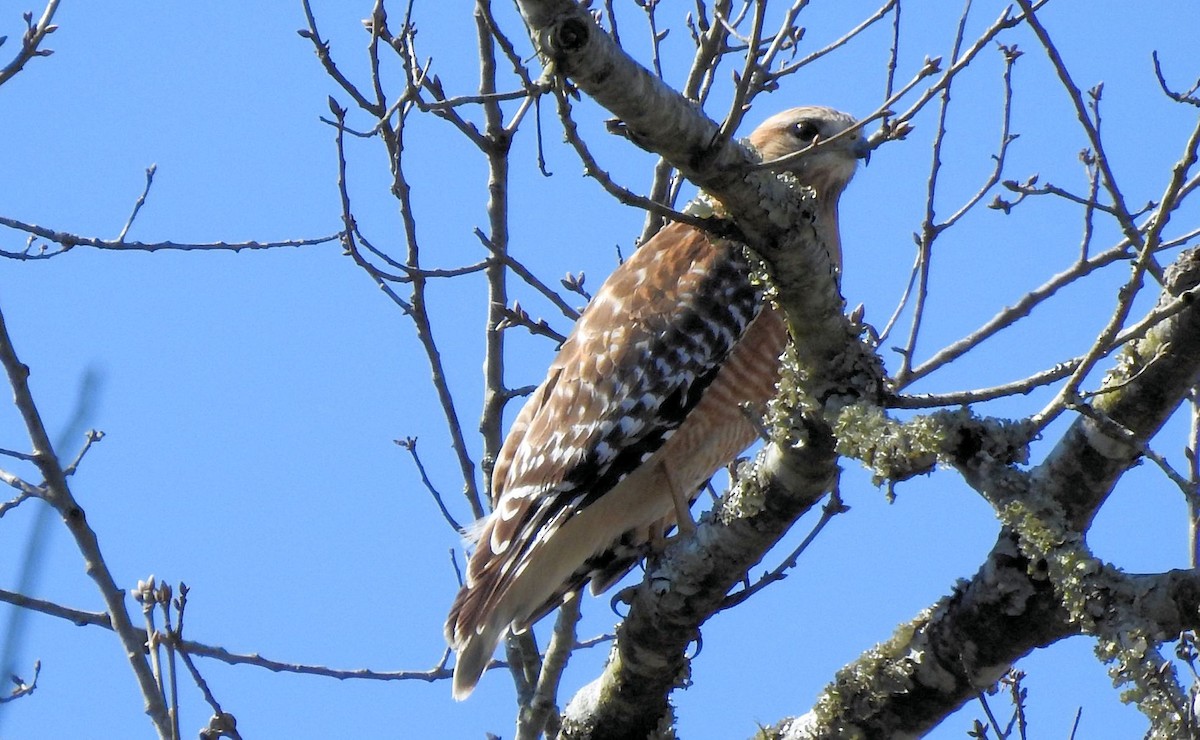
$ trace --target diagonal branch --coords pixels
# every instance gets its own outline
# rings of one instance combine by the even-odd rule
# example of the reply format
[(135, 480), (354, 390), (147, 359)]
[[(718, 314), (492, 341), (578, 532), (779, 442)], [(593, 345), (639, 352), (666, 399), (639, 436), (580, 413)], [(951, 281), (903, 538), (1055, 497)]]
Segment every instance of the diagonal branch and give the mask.
[(753, 168), (758, 158), (739, 144), (719, 137), (719, 126), (617, 47), (582, 8), (569, 0), (522, 0), (521, 11), (548, 66), (616, 115), (638, 145), (659, 155), (724, 205), (750, 246), (765, 260), (779, 289), (778, 302), (786, 314), (794, 341), (792, 366), (804, 369), (784, 383), (797, 390), (775, 414), (784, 425), (777, 442), (761, 454), (759, 463), (700, 525), (694, 537), (675, 543), (634, 593), (629, 615), (618, 630), (615, 649), (602, 676), (577, 694), (564, 713), (562, 738), (643, 737), (667, 714), (667, 698), (686, 665), (685, 648), (697, 637), (699, 626), (720, 608), (727, 593), (800, 516), (829, 490), (836, 476), (833, 436), (819, 414), (800, 415), (799, 395), (835, 405), (847, 395), (873, 398), (879, 396), (879, 360), (857, 343), (858, 332), (842, 314), (843, 305), (825, 244), (831, 227), (814, 219), (814, 198), (790, 186), (769, 170)]
[(572, 0), (523, 0), (519, 4), (539, 51), (555, 73), (571, 78), (572, 83), (622, 120), (631, 139), (640, 146), (663, 156), (690, 180), (717, 199), (733, 217), (748, 245), (766, 261), (780, 290), (780, 303), (787, 316), (803, 364), (815, 363), (812, 375), (817, 379), (813, 394), (820, 399), (845, 390), (861, 359), (844, 362), (844, 349), (857, 335), (842, 315), (843, 301), (832, 278), (833, 268), (825, 243), (828, 226), (814, 222), (814, 199), (792, 189), (771, 172), (752, 168), (758, 159), (737, 141), (718, 141), (719, 125), (698, 111), (697, 107), (623, 52), (595, 23), (589, 13)]
[(161, 737), (170, 737), (170, 722), (164, 701), (144, 654), (145, 642), (133, 626), (124, 604), (125, 592), (117, 586), (100, 550), (98, 539), (87, 521), (83, 510), (74, 498), (67, 483), (66, 476), (46, 431), (28, 384), (29, 368), (18, 359), (2, 315), (0, 313), (0, 361), (8, 376), (16, 405), (25, 424), (31, 443), (32, 456), (45, 481), (44, 498), (59, 514), (72, 535), (85, 562), (85, 569), (100, 591), (114, 631), (118, 635), (142, 693), (146, 712)]
[(59, 4), (59, 0), (49, 0), (39, 20), (34, 24), (32, 18), (32, 13), (26, 12), (24, 16), (27, 27), (22, 39), (22, 47), (16, 56), (6, 65), (0, 69), (0, 85), (2, 85), (22, 70), (26, 64), (34, 57), (52, 55), (52, 50), (39, 48), (46, 36), (56, 31), (58, 27), (52, 23)]
[[(756, 473), (742, 476), (738, 484), (698, 526), (694, 537), (675, 542), (634, 593), (629, 614), (617, 629), (616, 643), (605, 673), (578, 692), (564, 712), (563, 738), (623, 738), (648, 736), (668, 711), (667, 696), (686, 676), (685, 648), (699, 637), (699, 625), (722, 608), (727, 593), (759, 561), (784, 533), (832, 487), (836, 472), (833, 438), (828, 429), (813, 424), (801, 433), (808, 438), (802, 446), (785, 452), (781, 446), (771, 446), (761, 455)], [(672, 590), (672, 584), (687, 583), (687, 589)]]
[[(1062, 596), (1046, 576), (1046, 563), (1032, 561), (1010, 529), (1005, 529), (977, 575), (896, 632), (897, 636), (843, 669), (809, 714), (780, 721), (766, 736), (784, 738), (921, 734), (999, 678), (1011, 664), (1034, 649), (1081, 631), (1080, 621), (1064, 608)], [(1121, 438), (1091, 416), (1078, 417), (1042, 464), (1026, 474), (980, 455), (957, 466), (969, 483), (999, 506), (1009, 499), (1063, 512), (1068, 528), (1082, 533), (1121, 475), (1136, 461), (1140, 450), (1188, 394), (1200, 375), (1200, 308), (1191, 301), (1185, 309), (1163, 321), (1127, 348), (1120, 365), (1127, 369), (1111, 375), (1107, 385), (1114, 389), (1096, 398), (1095, 407), (1124, 432)], [(1099, 574), (1109, 586), (1090, 594), (1089, 611), (1101, 615), (1096, 622), (1103, 631), (1105, 615), (1135, 613), (1161, 628), (1160, 634), (1173, 634), (1197, 621), (1195, 601), (1200, 593), (1194, 572), (1128, 577), (1106, 568)], [(1165, 304), (1200, 284), (1200, 249), (1184, 253), (1169, 272), (1160, 303)], [(1170, 353), (1155, 353), (1154, 347), (1171, 345)]]

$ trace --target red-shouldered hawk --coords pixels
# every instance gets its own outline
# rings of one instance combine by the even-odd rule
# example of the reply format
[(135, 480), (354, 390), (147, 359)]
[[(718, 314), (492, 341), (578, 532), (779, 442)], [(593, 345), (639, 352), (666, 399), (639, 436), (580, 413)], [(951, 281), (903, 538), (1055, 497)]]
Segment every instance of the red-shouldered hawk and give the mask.
[[(740, 245), (675, 222), (650, 239), (603, 284), (584, 311), (542, 382), (516, 417), (493, 469), (493, 512), (470, 528), (475, 550), (445, 626), (447, 640), (457, 652), (452, 694), (460, 701), (471, 693), (506, 629), (523, 630), (562, 602), (564, 596), (590, 580), (595, 594), (613, 584), (645, 553), (647, 544), (684, 518), (690, 524), (687, 508), (704, 482), (757, 439), (743, 406), (760, 409), (774, 394), (787, 329), (778, 310), (764, 301), (761, 288), (750, 281), (752, 267)], [(827, 225), (834, 264), (841, 265), (836, 223), (838, 198), (868, 150), (862, 137), (850, 135), (801, 159), (787, 169), (817, 193), (819, 218)], [(799, 107), (772, 116), (749, 136), (765, 160), (778, 159), (842, 132), (856, 123), (849, 115), (824, 107)]]

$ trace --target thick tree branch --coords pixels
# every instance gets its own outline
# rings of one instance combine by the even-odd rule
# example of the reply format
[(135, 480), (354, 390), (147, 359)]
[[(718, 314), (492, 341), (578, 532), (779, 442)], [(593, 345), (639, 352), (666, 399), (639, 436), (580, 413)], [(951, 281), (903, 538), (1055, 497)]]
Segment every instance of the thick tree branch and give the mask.
[[(1034, 470), (1034, 483), (1064, 509), (1073, 527), (1083, 532), (1123, 472), (1137, 459), (1142, 448), (1180, 404), (1200, 374), (1200, 309), (1194, 304), (1156, 325), (1139, 341), (1129, 344), (1117, 359), (1117, 367), (1106, 379), (1104, 390), (1093, 402), (1094, 407), (1130, 434), (1124, 439), (1114, 437), (1112, 431), (1088, 416), (1078, 418), (1038, 470)], [(1200, 249), (1185, 251), (1168, 271), (1158, 306), (1164, 306), (1200, 285)]]
[[(1006, 528), (975, 578), (897, 631), (897, 636), (843, 669), (806, 716), (782, 720), (771, 731), (771, 737), (796, 738), (922, 734), (995, 681), (1017, 660), (1032, 650), (1081, 631), (1079, 620), (1068, 612), (1041, 559), (1030, 559), (1027, 545)], [(1044, 462), (1027, 475), (980, 454), (958, 466), (966, 480), (1000, 506), (1009, 501), (1061, 511), (1071, 528), (1082, 533), (1121, 475), (1136, 461), (1140, 450), (1182, 401), (1200, 374), (1200, 307), (1193, 305), (1167, 319), (1125, 349), (1118, 372), (1111, 373), (1095, 405), (1113, 425), (1106, 427), (1091, 416), (1081, 416), (1063, 436)], [(1094, 628), (1103, 633), (1116, 615), (1134, 613), (1154, 624), (1160, 640), (1197, 621), (1195, 575), (1174, 573), (1129, 578), (1104, 567), (1092, 581), (1103, 586), (1088, 594), (1088, 611), (1097, 615)], [(1160, 306), (1200, 285), (1200, 249), (1184, 253), (1169, 271)], [(1125, 431), (1117, 437), (1111, 426)]]
[(787, 315), (801, 363), (811, 370), (813, 396), (822, 399), (848, 390), (856, 395), (875, 381), (877, 362), (861, 356), (847, 361), (847, 345), (857, 346), (856, 333), (842, 314), (843, 302), (834, 279), (831, 259), (826, 247), (827, 229), (835, 227), (815, 220), (815, 199), (770, 172), (752, 169), (759, 159), (737, 141), (719, 141), (719, 125), (620, 49), (574, 0), (522, 0), (519, 4), (539, 51), (555, 73), (570, 78), (575, 86), (620, 118), (629, 137), (642, 148), (658, 153), (679, 169), (686, 177), (720, 202), (737, 224), (747, 244), (765, 260), (779, 289), (778, 301)]
[[(1015, 661), (1032, 651), (1079, 633), (1047, 579), (1030, 577), (1030, 562), (1020, 554), (1014, 539), (1003, 535), (979, 572), (971, 580), (897, 630), (895, 635), (841, 670), (807, 715), (783, 720), (765, 731), (761, 738), (808, 740), (812, 738), (917, 736), (929, 731), (942, 719), (997, 681)], [(1109, 614), (1129, 607), (1157, 625), (1163, 635), (1176, 635), (1200, 624), (1200, 577), (1194, 571), (1179, 571), (1126, 577), (1127, 588), (1101, 593), (1094, 607)]]
[(826, 243), (831, 224), (817, 222), (813, 197), (770, 171), (752, 168), (758, 158), (739, 143), (718, 137), (719, 127), (688, 101), (626, 55), (575, 2), (526, 0), (519, 3), (538, 48), (552, 69), (620, 118), (629, 137), (641, 147), (657, 153), (719, 201), (736, 222), (748, 245), (764, 258), (779, 290), (776, 298), (788, 318), (794, 344), (792, 391), (777, 407), (776, 418), (792, 428), (764, 452), (758, 465), (700, 526), (694, 537), (677, 542), (649, 573), (632, 598), (630, 614), (618, 630), (614, 651), (603, 675), (576, 695), (564, 714), (562, 738), (638, 737), (647, 735), (669, 716), (667, 697), (686, 670), (685, 647), (698, 636), (699, 625), (719, 609), (727, 593), (795, 521), (831, 487), (836, 473), (833, 437), (818, 411), (804, 398), (837, 405), (844, 397), (879, 396), (879, 361), (857, 341), (858, 331), (845, 317)]
[(683, 652), (699, 635), (699, 625), (720, 609), (727, 594), (795, 522), (832, 487), (836, 473), (833, 437), (822, 424), (798, 430), (792, 446), (773, 445), (763, 452), (753, 475), (741, 475), (739, 482), (699, 524), (694, 537), (678, 540), (649, 572), (633, 595), (629, 615), (618, 628), (614, 647), (604, 674), (578, 692), (564, 712), (562, 738), (646, 738), (669, 716), (667, 698), (671, 690), (687, 680), (687, 662)]

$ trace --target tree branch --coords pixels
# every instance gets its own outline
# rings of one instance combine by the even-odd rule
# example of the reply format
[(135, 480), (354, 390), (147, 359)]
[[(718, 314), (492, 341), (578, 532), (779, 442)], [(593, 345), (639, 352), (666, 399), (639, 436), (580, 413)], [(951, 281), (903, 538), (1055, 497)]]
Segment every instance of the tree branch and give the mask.
[(0, 70), (0, 85), (2, 85), (22, 70), (27, 62), (36, 57), (50, 56), (54, 51), (47, 49), (41, 49), (40, 45), (46, 36), (56, 31), (59, 26), (53, 25), (52, 21), (59, 4), (59, 0), (49, 0), (38, 22), (34, 24), (32, 20), (32, 13), (28, 12), (23, 15), (27, 27), (22, 37), (22, 48), (11, 61)]
[[(778, 722), (767, 737), (798, 738), (861, 735), (921, 734), (999, 678), (1019, 657), (1082, 630), (1079, 618), (1064, 605), (1058, 583), (1047, 577), (1046, 555), (1030, 554), (1027, 538), (1006, 528), (976, 576), (898, 631), (897, 636), (843, 669), (808, 714)], [(1096, 406), (1129, 434), (1123, 439), (1091, 417), (1079, 417), (1043, 463), (1028, 474), (980, 454), (957, 465), (968, 482), (1002, 509), (1009, 502), (1024, 502), (1032, 522), (1043, 521), (1040, 510), (1061, 512), (1069, 530), (1082, 533), (1123, 472), (1137, 460), (1138, 452), (1182, 401), (1200, 375), (1200, 308), (1193, 302), (1126, 347), (1120, 366), (1129, 368), (1109, 377), (1113, 391), (1097, 397)], [(1134, 613), (1161, 629), (1156, 634), (1176, 634), (1198, 619), (1194, 606), (1200, 587), (1193, 571), (1128, 577), (1103, 565), (1092, 580), (1101, 586), (1087, 593), (1088, 613), (1100, 615), (1092, 628), (1104, 635), (1108, 617)], [(1200, 250), (1191, 250), (1180, 257), (1169, 272), (1160, 305), (1200, 285)], [(1168, 354), (1154, 351), (1167, 343), (1173, 348)]]
[(125, 592), (117, 586), (100, 550), (98, 539), (86, 520), (84, 512), (72, 495), (63, 470), (42, 421), (28, 384), (29, 368), (19, 361), (3, 318), (0, 312), (0, 362), (7, 373), (14, 396), (14, 401), (23, 420), (31, 442), (32, 456), (45, 481), (43, 497), (61, 516), (85, 561), (85, 569), (98, 588), (105, 603), (114, 632), (118, 635), (142, 693), (146, 711), (161, 738), (170, 737), (170, 723), (165, 703), (145, 657), (145, 640), (133, 626), (124, 604)]

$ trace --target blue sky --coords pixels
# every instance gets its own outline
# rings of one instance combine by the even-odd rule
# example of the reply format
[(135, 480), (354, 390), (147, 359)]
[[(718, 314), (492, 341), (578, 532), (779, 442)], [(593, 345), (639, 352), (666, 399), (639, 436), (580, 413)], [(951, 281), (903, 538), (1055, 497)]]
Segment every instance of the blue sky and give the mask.
[[(85, 373), (98, 378), (87, 425), (105, 431), (71, 482), (120, 584), (151, 575), (192, 587), (185, 634), (192, 639), (290, 662), (382, 670), (429, 669), (442, 654), (441, 624), (456, 587), (448, 553), (458, 545), (395, 439), (415, 435), (424, 461), (461, 520), (469, 518), (441, 417), (410, 322), (335, 245), (253, 252), (100, 252), (80, 247), (48, 261), (0, 261), (0, 305), (49, 428), (64, 429)], [(336, 90), (297, 31), (305, 22), (298, 3), (64, 2), (51, 58), (37, 59), (0, 90), (0, 215), (104, 239), (118, 235), (154, 163), (155, 183), (129, 237), (145, 241), (261, 241), (330, 235), (340, 228), (333, 131), (319, 120)], [(683, 738), (749, 736), (755, 726), (806, 710), (833, 672), (971, 575), (993, 542), (998, 526), (988, 506), (948, 470), (902, 485), (892, 505), (853, 461), (845, 461), (842, 491), (852, 510), (832, 523), (788, 578), (707, 625), (691, 688), (675, 695)], [(1184, 5), (1055, 2), (1042, 14), (1082, 87), (1104, 81), (1104, 132), (1129, 202), (1139, 205), (1159, 195), (1196, 114), (1166, 101), (1154, 80), (1149, 51), (1159, 49), (1169, 78), (1186, 88), (1197, 75)], [(448, 683), (335, 681), (199, 660), (199, 668), (246, 737), (481, 737), (486, 730), (511, 737), (514, 698), (507, 676), (490, 673), (468, 702), (453, 703)], [(923, 357), (968, 332), (1076, 258), (1080, 213), (1057, 203), (1031, 201), (1009, 216), (981, 208), (937, 244), (929, 318), (918, 351)], [(37, 693), (0, 709), (0, 737), (140, 737), (153, 733), (122, 652), (110, 633), (32, 614), (15, 670), (27, 677), (36, 658), (43, 665)], [(545, 119), (549, 179), (537, 174), (532, 126), (524, 127), (513, 152), (513, 249), (548, 281), (583, 269), (593, 290), (640, 231), (641, 214), (610, 202)], [(877, 327), (886, 322), (904, 288), (923, 211), (932, 108), (909, 139), (880, 149), (843, 197), (844, 293)], [(410, 137), (408, 169), (428, 265), (456, 266), (484, 256), (472, 229), (485, 226), (484, 160), (447, 124), (417, 116)], [(1107, 318), (1126, 268), (1117, 266), (1040, 307), (1028, 321), (913, 390), (949, 390), (1014, 380), (1083, 351)], [(1145, 730), (1139, 713), (1120, 704), (1087, 639), (1074, 639), (1026, 659), (1033, 737), (1066, 737), (1081, 705), (1081, 737), (1128, 737)], [(1082, 132), (1032, 35), (1020, 28), (1004, 38), (1027, 52), (1015, 68), (1014, 147), (1005, 176), (1022, 180), (1032, 174), (1082, 192)], [(1127, 477), (1088, 537), (1097, 554), (1134, 572), (1187, 566), (1184, 499), (1160, 473), (1145, 464)], [(998, 135), (1001, 56), (988, 49), (955, 88), (939, 214), (949, 214), (988, 174)], [(821, 102), (864, 115), (881, 99), (889, 29), (883, 24), (755, 102), (744, 131), (778, 109)], [(437, 285), (431, 297), (437, 332), (468, 431), (481, 396), (483, 282), (469, 278)], [(420, 45), (453, 95), (473, 92), (477, 77), (469, 3), (416, 3)], [(357, 220), (380, 247), (403, 253), (380, 143), (350, 141), (350, 182)], [(89, 611), (102, 608), (67, 533), (54, 523), (35, 595)], [(959, 5), (938, 3), (906, 11), (900, 80), (907, 80), (927, 55), (948, 54)], [(363, 79), (366, 3), (323, 2), (313, 8), (347, 74)], [(604, 165), (632, 188), (645, 187), (652, 158), (602, 133), (603, 112), (581, 102), (578, 114)], [(804, 11), (811, 49), (839, 36), (875, 6), (825, 0)], [(36, 507), (29, 502), (0, 520), (0, 586), (11, 588)], [(536, 383), (554, 351), (551, 343), (510, 332), (510, 384)], [(574, 655), (564, 683), (567, 696), (596, 674), (605, 649)], [(586, 598), (581, 636), (609, 631), (614, 621), (606, 599)], [(0, 447), (23, 450), (28, 444), (14, 408), (0, 404)], [(24, 6), (0, 8), (1, 59), (15, 51)], [(985, 407), (985, 413), (1018, 416), (1036, 412), (1051, 396), (1040, 392)], [(209, 717), (198, 691), (184, 681), (183, 729), (193, 734)], [(1180, 466), (1186, 422), (1176, 418), (1159, 437), (1158, 450)], [(566, 320), (530, 290), (513, 286), (524, 307), (566, 332)], [(962, 738), (980, 709), (971, 704), (930, 736)], [(980, 2), (969, 27), (978, 32), (999, 14), (1001, 4)], [(631, 12), (622, 34), (636, 51), (646, 46)], [(804, 520), (779, 546), (786, 554), (812, 525)], [(664, 48), (687, 54), (691, 42), (677, 29)], [(1179, 234), (1198, 220), (1194, 203), (1179, 214)], [(4, 231), (0, 249), (20, 250), (23, 236)], [(0, 465), (36, 481), (33, 470), (5, 457)], [(1117, 232), (1102, 223), (1094, 244), (1107, 248)], [(667, 0), (659, 12), (680, 16), (691, 4)], [(83, 441), (79, 433), (59, 448), (69, 460)], [(1063, 427), (1056, 425), (1034, 452), (1042, 455)], [(708, 110), (723, 116), (727, 89)]]

